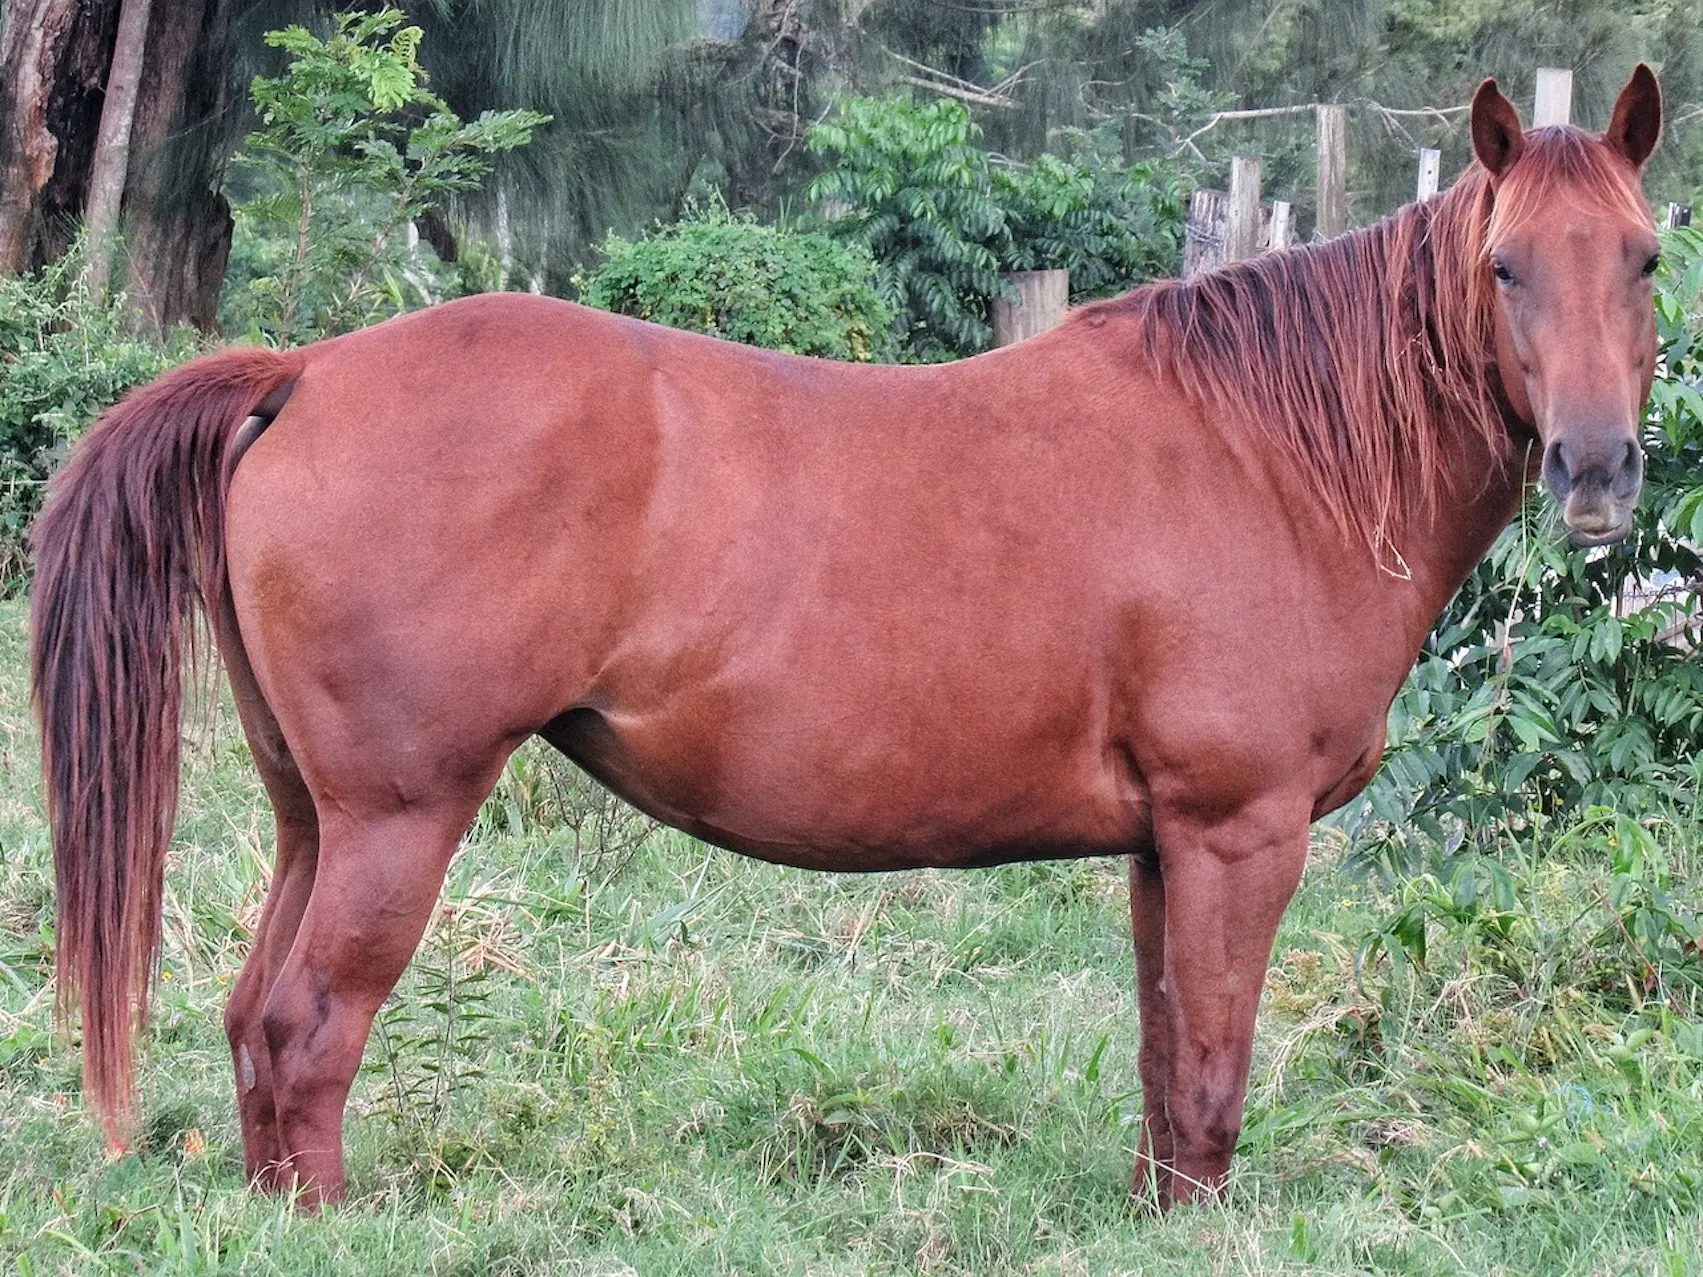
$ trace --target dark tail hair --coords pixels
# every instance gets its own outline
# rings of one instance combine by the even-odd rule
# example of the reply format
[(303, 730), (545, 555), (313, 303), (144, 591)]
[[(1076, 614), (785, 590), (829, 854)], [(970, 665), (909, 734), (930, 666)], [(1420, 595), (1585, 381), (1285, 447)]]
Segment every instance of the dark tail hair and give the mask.
[(226, 595), (224, 515), (232, 436), (263, 400), (276, 395), (300, 371), (301, 356), (239, 348), (198, 359), (136, 391), (101, 417), (53, 483), (32, 533), (36, 565), (32, 605), (32, 674), (57, 882), (57, 997), (62, 1018), (82, 1003), (85, 1090), (115, 1145), (129, 1135), (134, 1082), (132, 1028), (143, 1028), (159, 949), (164, 862), (174, 823), (179, 781), (179, 723), (185, 664), (196, 661), (196, 607), (213, 616)]

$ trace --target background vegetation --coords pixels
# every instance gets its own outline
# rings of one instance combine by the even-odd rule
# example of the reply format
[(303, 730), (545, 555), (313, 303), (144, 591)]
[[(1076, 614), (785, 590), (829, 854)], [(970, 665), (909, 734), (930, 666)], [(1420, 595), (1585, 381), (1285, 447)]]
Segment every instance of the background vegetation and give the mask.
[(682, 219), (632, 243), (611, 232), (600, 248), (604, 259), (597, 267), (573, 278), (582, 303), (640, 318), (785, 352), (855, 361), (889, 360), (896, 355), (895, 312), (874, 287), (875, 262), (861, 245), (843, 246), (821, 234), (789, 232), (759, 224), (751, 215), (733, 215), (718, 201), (700, 209), (691, 205)]
[(82, 281), (80, 245), (35, 275), (16, 278), (0, 277), (0, 588), (16, 589), (25, 581), (28, 565), (26, 534), (46, 478), (62, 463), (69, 445), (98, 414), (134, 385), (154, 378), (195, 351), (194, 340), (181, 332), (159, 342), (132, 334), (122, 305), (95, 301)]
[(259, 123), (236, 160), (252, 194), (236, 208), (242, 248), (223, 317), (226, 327), (244, 326), (250, 339), (284, 346), (311, 341), (453, 295), (427, 263), (431, 255), (410, 252), (410, 230), (455, 194), (477, 190), (492, 170), (493, 156), (525, 146), (549, 118), (528, 110), (489, 112), (466, 124), (426, 87), (418, 58), (422, 32), (394, 9), (339, 16), (333, 35), (323, 41), (299, 26), (267, 34), (266, 43), (290, 53), (292, 62), (279, 77), (256, 77), (250, 89)]
[(911, 356), (924, 361), (968, 356), (989, 347), (989, 301), (1011, 290), (1001, 279), (1008, 270), (1069, 269), (1073, 302), (1112, 295), (1177, 269), (1183, 231), (1183, 208), (1174, 173), (1151, 163), (1123, 164), (1102, 135), (1069, 134), (1066, 155), (1042, 154), (1030, 166), (1015, 165), (974, 145), (980, 131), (963, 105), (950, 99), (914, 104), (900, 97), (847, 99), (832, 118), (810, 128), (805, 145), (833, 165), (810, 184), (807, 195), (826, 209), (829, 233), (870, 253), (881, 293), (903, 316), (903, 337)]
[[(1214, 109), (1349, 104), (1354, 219), (1374, 220), (1410, 195), (1416, 146), (1441, 145), (1447, 175), (1469, 158), (1461, 108), (1482, 76), (1496, 74), (1524, 105), (1538, 64), (1574, 70), (1576, 119), (1598, 128), (1635, 61), (1646, 58), (1660, 71), (1674, 123), (1650, 175), (1656, 198), (1686, 200), (1697, 188), (1703, 129), (1703, 0), (1080, 0), (575, 0), (405, 0), (408, 21), (424, 30), (420, 59), (434, 93), (463, 120), (518, 107), (551, 117), (529, 146), (502, 155), (492, 181), (430, 224), (430, 239), (452, 253), (466, 237), (494, 240), (512, 276), (561, 292), (609, 229), (630, 239), (654, 222), (678, 219), (687, 196), (721, 190), (729, 205), (774, 221), (820, 170), (805, 134), (846, 99), (900, 93), (964, 104), (990, 150), (1020, 164), (1067, 151), (1072, 130), (1112, 138), (1121, 164), (1155, 160), (1218, 181), (1232, 151), (1264, 155), (1267, 189), (1295, 204), (1303, 234), (1312, 221), (1311, 114), (1208, 125)], [(287, 59), (262, 36), (296, 22), (324, 34), (333, 13), (364, 8), (334, 0), (190, 0), (155, 8), (141, 49), (144, 74), (124, 197), (131, 246), (121, 274), (147, 323), (212, 325), (231, 232), (228, 207), (248, 194), (229, 161), (253, 127), (249, 91), (253, 75), (276, 76)], [(8, 0), (0, 43), (0, 121), (0, 270), (30, 270), (60, 255), (86, 199), (106, 71), (118, 57), (117, 22), (126, 0)], [(34, 56), (22, 32), (52, 33)]]

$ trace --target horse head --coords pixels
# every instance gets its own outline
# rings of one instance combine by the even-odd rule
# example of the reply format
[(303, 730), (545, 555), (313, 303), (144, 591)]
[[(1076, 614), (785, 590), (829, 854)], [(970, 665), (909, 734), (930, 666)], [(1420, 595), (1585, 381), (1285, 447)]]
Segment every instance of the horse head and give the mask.
[(1657, 358), (1652, 293), (1660, 246), (1640, 186), (1641, 169), (1658, 142), (1662, 98), (1654, 75), (1641, 63), (1617, 99), (1608, 129), (1598, 138), (1569, 127), (1522, 131), (1517, 112), (1491, 79), (1482, 84), (1471, 107), (1471, 133), (1476, 156), (1489, 177), (1491, 203), (1482, 268), (1493, 280), (1496, 364), (1509, 408), (1536, 431), (1542, 450), (1541, 474), (1577, 546), (1617, 541), (1627, 535), (1642, 484), (1643, 462), (1638, 433)]

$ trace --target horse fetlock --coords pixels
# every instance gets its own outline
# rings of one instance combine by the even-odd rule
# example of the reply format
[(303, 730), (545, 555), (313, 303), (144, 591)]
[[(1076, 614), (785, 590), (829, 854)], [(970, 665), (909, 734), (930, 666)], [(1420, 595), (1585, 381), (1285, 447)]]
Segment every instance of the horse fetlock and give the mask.
[(1240, 1133), (1244, 1103), (1243, 1087), (1238, 1085), (1231, 1087), (1200, 1087), (1190, 1096), (1172, 1095), (1167, 1108), (1174, 1149), (1173, 1165), (1179, 1175), (1207, 1180), (1221, 1177), (1227, 1170)]
[(310, 1212), (342, 1201), (345, 1194), (345, 1180), (342, 1155), (340, 1145), (337, 1149), (307, 1148), (284, 1156), (270, 1165), (266, 1175), (256, 1182), (263, 1190), (291, 1196), (298, 1207)]

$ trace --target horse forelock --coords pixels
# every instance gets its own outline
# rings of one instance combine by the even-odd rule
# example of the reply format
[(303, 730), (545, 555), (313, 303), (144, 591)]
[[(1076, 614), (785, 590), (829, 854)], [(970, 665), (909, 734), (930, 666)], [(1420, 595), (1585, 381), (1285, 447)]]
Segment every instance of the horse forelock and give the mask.
[(1479, 437), (1500, 466), (1515, 461), (1511, 423), (1495, 380), (1495, 286), (1488, 259), (1493, 238), (1557, 199), (1649, 217), (1628, 165), (1576, 128), (1538, 130), (1528, 136), (1526, 152), (1499, 191), (1476, 164), (1446, 192), (1365, 228), (1323, 243), (1260, 256), (1189, 280), (1160, 282), (1103, 305), (1130, 318), (1139, 353), (1155, 375), (1173, 380), (1205, 409), (1266, 431), (1295, 464), (1312, 496), (1343, 533), (1366, 545), (1386, 569), (1404, 571), (1400, 542), (1409, 519), (1434, 512), (1464, 430)]
[(1485, 234), (1484, 251), (1490, 252), (1540, 212), (1563, 207), (1584, 215), (1606, 215), (1649, 226), (1653, 219), (1632, 166), (1597, 139), (1573, 126), (1555, 126), (1529, 132), (1520, 158), (1497, 189)]

